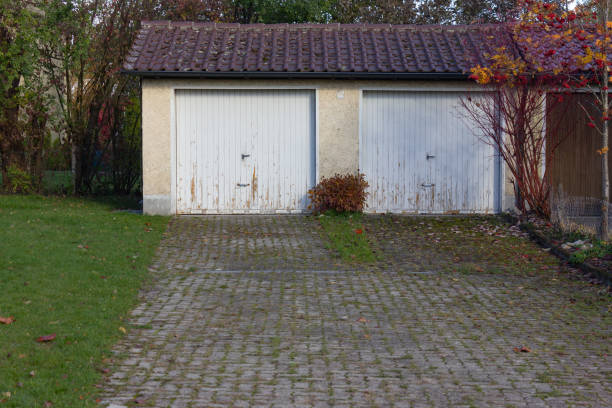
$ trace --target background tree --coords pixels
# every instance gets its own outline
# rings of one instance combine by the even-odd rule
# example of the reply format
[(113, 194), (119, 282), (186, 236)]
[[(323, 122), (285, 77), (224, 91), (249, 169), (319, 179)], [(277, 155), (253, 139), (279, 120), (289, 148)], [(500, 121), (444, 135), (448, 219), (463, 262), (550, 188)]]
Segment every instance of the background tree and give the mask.
[(45, 37), (44, 27), (40, 23), (40, 1), (19, 1), (0, 0), (0, 166), (3, 188), (12, 191), (38, 189), (42, 178), (43, 145), (46, 134), (48, 111), (48, 101), (46, 95), (46, 85), (40, 74), (41, 69), (37, 39)]
[(45, 6), (45, 21), (54, 34), (41, 45), (45, 63), (45, 73), (54, 88), (61, 116), (66, 142), (71, 145), (73, 154), (74, 193), (89, 193), (93, 191), (95, 178), (99, 175), (107, 156), (115, 152), (110, 151), (113, 147), (110, 130), (118, 128), (114, 122), (122, 117), (117, 111), (126, 108), (134, 90), (130, 83), (136, 80), (119, 73), (139, 25), (140, 19), (154, 13), (154, 4), (150, 3), (146, 9), (141, 1), (119, 0), (111, 2), (51, 0)]
[(448, 24), (454, 22), (454, 17), (453, 0), (420, 0), (418, 7), (418, 14), (416, 22), (419, 24)]
[(417, 1), (413, 0), (335, 0), (330, 7), (331, 18), (333, 22), (346, 23), (377, 23), (400, 24), (411, 24), (416, 22), (418, 11), (418, 6)]
[(512, 12), (517, 6), (518, 0), (456, 0), (454, 10), (455, 22), (461, 24), (481, 23), (504, 22), (512, 18)]

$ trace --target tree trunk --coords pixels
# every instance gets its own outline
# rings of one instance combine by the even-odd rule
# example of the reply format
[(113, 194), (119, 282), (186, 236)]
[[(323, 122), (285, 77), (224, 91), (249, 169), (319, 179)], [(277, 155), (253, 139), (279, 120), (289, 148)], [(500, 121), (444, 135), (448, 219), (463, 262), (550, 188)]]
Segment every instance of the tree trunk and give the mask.
[[(609, 228), (609, 184), (608, 161), (608, 149), (609, 129), (607, 120), (602, 120), (602, 153), (601, 157), (602, 163), (602, 207), (600, 235), (601, 240), (607, 241)], [(609, 77), (609, 68), (606, 62), (602, 68), (601, 94), (601, 115), (607, 117), (609, 113), (609, 102), (608, 87), (610, 82)], [(609, 31), (607, 21), (607, 17), (609, 9), (609, 1), (604, 1), (603, 8), (600, 12), (600, 22), (604, 31), (606, 39), (608, 39)], [(606, 53), (605, 48), (608, 45), (604, 45), (604, 53)]]
[[(602, 163), (602, 209), (600, 235), (601, 240), (608, 240), (609, 222), (609, 189), (608, 156), (608, 146), (609, 132), (608, 121), (603, 120), (602, 139), (602, 153), (601, 157)], [(607, 67), (604, 70), (604, 89), (602, 93), (602, 112), (605, 116), (608, 109), (609, 102), (608, 91), (606, 90), (609, 82), (609, 75)]]
[(527, 214), (527, 208), (525, 200), (525, 194), (524, 190), (526, 186), (526, 159), (525, 146), (527, 129), (526, 131), (526, 120), (527, 112), (525, 112), (529, 90), (527, 89), (528, 85), (524, 85), (519, 96), (520, 102), (518, 113), (517, 111), (518, 116), (516, 125), (518, 142), (514, 148), (519, 151), (515, 153), (517, 156), (518, 176), (518, 180), (516, 180), (516, 188), (515, 195), (519, 206), (518, 208), (522, 215)]

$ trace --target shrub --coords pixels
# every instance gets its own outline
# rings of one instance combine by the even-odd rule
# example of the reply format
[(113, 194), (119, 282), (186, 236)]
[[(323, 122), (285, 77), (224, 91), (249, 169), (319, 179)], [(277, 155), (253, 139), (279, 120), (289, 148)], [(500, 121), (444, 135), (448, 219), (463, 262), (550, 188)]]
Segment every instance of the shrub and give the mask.
[(7, 170), (8, 186), (9, 192), (16, 193), (23, 193), (28, 194), (34, 192), (33, 181), (30, 175), (25, 171), (21, 169), (15, 165), (10, 165)]
[(48, 146), (46, 147), (45, 162), (44, 170), (66, 171), (71, 169), (71, 152), (70, 143), (63, 143), (58, 137), (57, 139), (48, 141)]
[(352, 174), (343, 175), (337, 174), (332, 177), (328, 178), (323, 177), (319, 183), (314, 188), (308, 192), (311, 203), (309, 207), (316, 213), (320, 213), (329, 210), (334, 210), (338, 212), (362, 212), (365, 206), (365, 202), (367, 195), (366, 189), (369, 185), (365, 179), (365, 174), (350, 175)]

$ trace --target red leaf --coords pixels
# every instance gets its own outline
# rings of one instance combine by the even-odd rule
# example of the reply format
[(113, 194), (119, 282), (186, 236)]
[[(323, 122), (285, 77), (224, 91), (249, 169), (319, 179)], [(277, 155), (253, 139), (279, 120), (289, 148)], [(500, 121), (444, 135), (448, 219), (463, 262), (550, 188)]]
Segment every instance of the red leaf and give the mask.
[(53, 334), (42, 336), (37, 338), (36, 341), (39, 342), (48, 342), (52, 341), (56, 338), (56, 334), (54, 332)]
[(363, 230), (362, 229), (359, 229), (355, 230), (355, 233), (358, 234), (362, 234), (363, 232)]
[(588, 125), (587, 126), (591, 128), (595, 128), (595, 124), (591, 122), (590, 122), (586, 124)]

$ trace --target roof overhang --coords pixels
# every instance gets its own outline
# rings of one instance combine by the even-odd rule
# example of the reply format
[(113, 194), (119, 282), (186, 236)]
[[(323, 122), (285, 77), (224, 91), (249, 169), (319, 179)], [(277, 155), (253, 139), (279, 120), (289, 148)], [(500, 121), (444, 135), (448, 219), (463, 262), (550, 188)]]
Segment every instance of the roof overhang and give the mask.
[(217, 72), (195, 71), (125, 71), (124, 69), (123, 74), (139, 76), (145, 78), (164, 78), (221, 79), (354, 79), (377, 80), (467, 80), (469, 75), (465, 73), (458, 73), (450, 72), (446, 73), (432, 72), (385, 73), (377, 72), (263, 72), (259, 71), (255, 72)]

